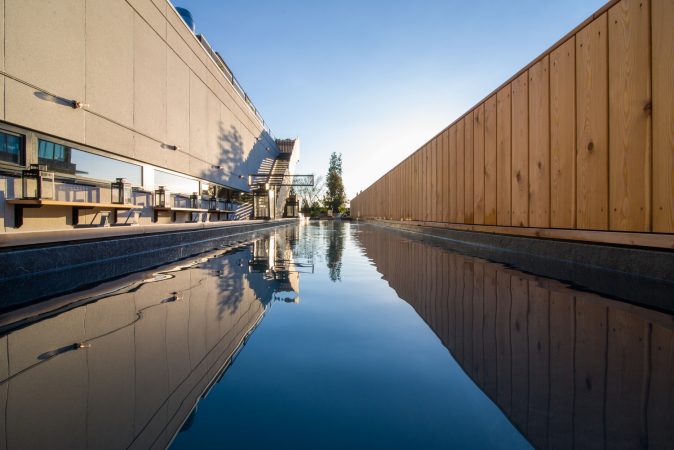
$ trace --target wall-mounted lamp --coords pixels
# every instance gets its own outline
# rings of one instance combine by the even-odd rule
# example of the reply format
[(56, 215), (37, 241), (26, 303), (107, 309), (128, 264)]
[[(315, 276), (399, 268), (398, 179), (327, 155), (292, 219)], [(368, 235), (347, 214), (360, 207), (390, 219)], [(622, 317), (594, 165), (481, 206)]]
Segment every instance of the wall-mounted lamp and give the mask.
[(79, 109), (88, 108), (90, 105), (86, 103), (80, 102), (82, 101), (73, 100), (72, 103), (72, 108), (75, 109)]
[(165, 149), (176, 151), (181, 151), (184, 149), (181, 147), (176, 145), (168, 144), (162, 144), (161, 147)]
[(238, 178), (243, 179), (244, 177), (241, 173), (240, 175), (239, 173)]

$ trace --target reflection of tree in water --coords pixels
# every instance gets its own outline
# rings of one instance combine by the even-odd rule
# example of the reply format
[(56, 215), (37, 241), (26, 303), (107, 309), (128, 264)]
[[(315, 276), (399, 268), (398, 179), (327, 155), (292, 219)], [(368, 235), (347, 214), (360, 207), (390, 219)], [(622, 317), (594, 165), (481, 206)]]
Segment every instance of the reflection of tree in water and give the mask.
[(243, 299), (244, 288), (243, 284), (244, 280), (244, 274), (247, 269), (247, 261), (250, 255), (250, 249), (238, 249), (230, 253), (214, 260), (209, 269), (214, 270), (218, 277), (218, 315), (221, 319), (227, 311), (230, 314), (235, 314)]
[(329, 222), (326, 232), (327, 247), (326, 252), (327, 265), (330, 279), (334, 282), (341, 281), (342, 258), (344, 246), (344, 227), (342, 223), (338, 222)]

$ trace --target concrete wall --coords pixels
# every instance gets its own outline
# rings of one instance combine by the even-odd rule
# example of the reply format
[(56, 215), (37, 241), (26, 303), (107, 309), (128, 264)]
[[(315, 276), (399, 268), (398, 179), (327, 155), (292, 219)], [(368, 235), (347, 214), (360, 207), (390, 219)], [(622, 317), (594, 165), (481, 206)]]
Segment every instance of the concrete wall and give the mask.
[[(353, 216), (450, 224), (454, 228), (510, 234), (526, 229), (545, 230), (588, 230), (614, 233), (614, 243), (633, 245), (628, 238), (635, 233), (661, 233), (662, 246), (674, 248), (674, 39), (674, 2), (670, 0), (613, 0), (560, 41), (351, 201)], [(585, 233), (585, 240), (596, 240), (599, 234)]]
[[(275, 157), (278, 152), (274, 140), (268, 135), (259, 119), (224, 76), (170, 4), (165, 0), (0, 0), (0, 32), (5, 44), (0, 50), (0, 69), (4, 74), (0, 88), (0, 120), (123, 156), (248, 191), (246, 175), (257, 171), (263, 158)], [(69, 104), (73, 99), (89, 105), (82, 109), (73, 109)]]

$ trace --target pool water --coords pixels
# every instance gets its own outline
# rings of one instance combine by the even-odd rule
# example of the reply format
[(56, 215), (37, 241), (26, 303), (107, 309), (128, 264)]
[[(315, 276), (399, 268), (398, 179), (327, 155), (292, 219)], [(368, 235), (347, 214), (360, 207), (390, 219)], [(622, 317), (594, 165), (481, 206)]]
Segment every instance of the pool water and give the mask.
[(437, 244), (378, 227), (338, 222), (312, 222), (275, 229), (254, 239), (156, 270), (136, 280), (84, 293), (77, 306), (15, 325), (6, 319), (0, 345), (0, 400), (5, 405), (0, 427), (5, 448), (233, 448), (351, 449), (538, 448), (669, 448), (674, 437), (674, 317), (610, 299), (477, 258), (448, 251)]

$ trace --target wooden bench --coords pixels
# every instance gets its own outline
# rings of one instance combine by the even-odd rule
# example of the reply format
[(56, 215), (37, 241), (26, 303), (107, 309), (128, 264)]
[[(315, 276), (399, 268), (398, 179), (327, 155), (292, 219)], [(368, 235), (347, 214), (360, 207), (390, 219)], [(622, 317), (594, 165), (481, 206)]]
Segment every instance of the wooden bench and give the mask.
[(6, 202), (14, 206), (14, 214), (15, 228), (20, 228), (23, 224), (23, 211), (27, 208), (56, 207), (72, 207), (71, 217), (73, 226), (79, 225), (79, 210), (84, 209), (108, 209), (112, 211), (113, 217), (112, 221), (117, 222), (117, 212), (120, 210), (127, 210), (142, 209), (142, 206), (123, 204), (89, 202), (46, 200), (13, 199)]
[(219, 209), (210, 209), (206, 212), (214, 214), (217, 214), (217, 220), (220, 220), (220, 215), (222, 214), (226, 214), (225, 219), (228, 220), (229, 216), (229, 214), (237, 212), (235, 211), (237, 210)]
[(157, 222), (159, 213), (165, 211), (172, 212), (172, 222), (176, 221), (177, 212), (190, 212), (190, 218), (192, 217), (192, 213), (198, 213), (207, 212), (207, 209), (195, 208), (170, 207), (153, 207), (154, 217), (154, 222)]

